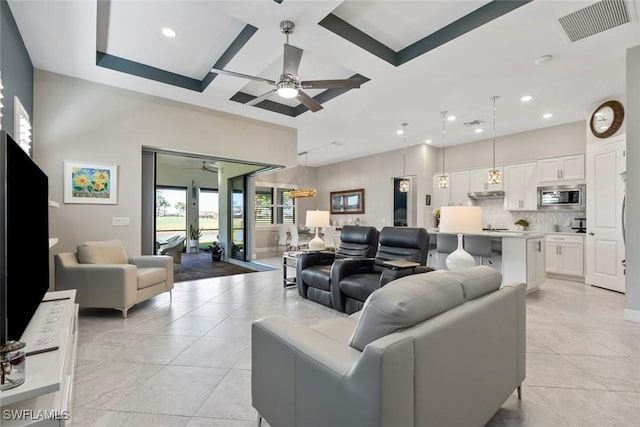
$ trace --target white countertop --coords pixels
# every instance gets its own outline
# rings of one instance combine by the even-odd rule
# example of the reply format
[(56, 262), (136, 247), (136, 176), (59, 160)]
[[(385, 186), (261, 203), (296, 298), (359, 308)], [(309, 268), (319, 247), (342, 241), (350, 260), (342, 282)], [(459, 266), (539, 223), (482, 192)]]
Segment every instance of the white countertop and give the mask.
[[(522, 232), (518, 231), (483, 231), (479, 233), (463, 233), (466, 235), (484, 235), (492, 237), (501, 238), (516, 238), (525, 239), (544, 238), (548, 233), (531, 232), (527, 231)], [(438, 234), (440, 230), (433, 228), (426, 229), (429, 234)]]

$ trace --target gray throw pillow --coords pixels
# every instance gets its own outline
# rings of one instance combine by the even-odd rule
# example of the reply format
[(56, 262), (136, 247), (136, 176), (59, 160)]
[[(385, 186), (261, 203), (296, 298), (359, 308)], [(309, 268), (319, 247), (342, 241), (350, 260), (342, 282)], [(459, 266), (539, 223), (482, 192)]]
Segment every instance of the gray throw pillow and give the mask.
[(349, 342), (350, 346), (363, 352), (366, 345), (377, 339), (399, 330), (408, 328), (413, 326), (463, 303), (464, 299), (461, 282), (457, 276), (446, 273), (436, 274), (431, 272), (407, 276), (396, 280), (377, 290), (370, 295), (365, 302), (358, 322)]

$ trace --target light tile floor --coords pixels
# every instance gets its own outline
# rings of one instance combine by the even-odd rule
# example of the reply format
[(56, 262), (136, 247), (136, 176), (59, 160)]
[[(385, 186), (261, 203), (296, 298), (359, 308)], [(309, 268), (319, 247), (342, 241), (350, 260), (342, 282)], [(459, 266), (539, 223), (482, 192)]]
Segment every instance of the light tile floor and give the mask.
[[(251, 357), (250, 325), (254, 319), (279, 314), (310, 324), (344, 315), (299, 297), (295, 288), (282, 288), (282, 271), (263, 272), (177, 283), (171, 305), (168, 294), (158, 296), (133, 308), (126, 320), (111, 310), (82, 310), (79, 323), (79, 352), (74, 385), (73, 426), (132, 426), (245, 427), (255, 425), (256, 414), (251, 405), (250, 387)], [(572, 282), (548, 279), (539, 291), (527, 297), (527, 373), (521, 402), (512, 394), (487, 426), (640, 426), (640, 324), (622, 321), (624, 295)], [(272, 265), (279, 266), (279, 259), (272, 259)]]

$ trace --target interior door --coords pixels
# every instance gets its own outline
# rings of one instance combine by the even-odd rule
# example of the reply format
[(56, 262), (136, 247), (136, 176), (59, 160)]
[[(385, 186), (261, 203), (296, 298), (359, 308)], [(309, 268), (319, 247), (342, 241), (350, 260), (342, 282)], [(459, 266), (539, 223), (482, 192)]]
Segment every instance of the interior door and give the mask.
[(587, 145), (587, 167), (586, 180), (587, 196), (586, 200), (587, 208), (587, 235), (585, 241), (586, 268), (585, 283), (620, 292), (625, 292), (625, 282), (624, 269), (622, 262), (625, 257), (625, 252), (622, 234), (622, 206), (624, 194), (624, 184), (619, 174), (625, 170), (625, 152), (626, 142), (624, 137), (607, 141), (603, 141)]
[(231, 257), (238, 260), (245, 261), (246, 235), (245, 231), (246, 217), (246, 194), (245, 190), (246, 186), (246, 176), (239, 176), (229, 179), (230, 196), (229, 211), (229, 218), (231, 218), (231, 232), (228, 238), (228, 243), (231, 248)]

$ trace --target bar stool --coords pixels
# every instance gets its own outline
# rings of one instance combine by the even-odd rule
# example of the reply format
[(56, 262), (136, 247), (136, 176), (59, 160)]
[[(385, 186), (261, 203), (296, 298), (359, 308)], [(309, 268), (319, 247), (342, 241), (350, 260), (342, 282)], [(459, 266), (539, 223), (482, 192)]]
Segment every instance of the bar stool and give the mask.
[(438, 233), (436, 243), (436, 252), (449, 254), (457, 249), (458, 244), (457, 239), (457, 235), (455, 234)]
[[(484, 259), (492, 257), (494, 254), (492, 248), (491, 236), (475, 235), (464, 235), (463, 240), (463, 246), (466, 252), (475, 257), (480, 257), (480, 265), (484, 265)], [(491, 260), (487, 260), (489, 264), (492, 264)]]

